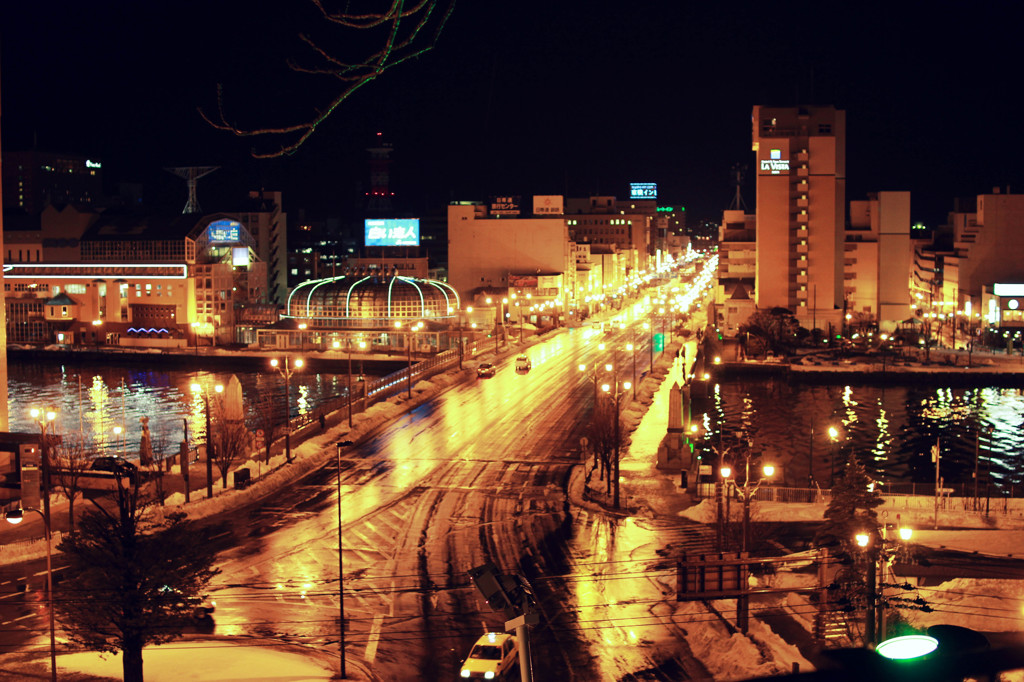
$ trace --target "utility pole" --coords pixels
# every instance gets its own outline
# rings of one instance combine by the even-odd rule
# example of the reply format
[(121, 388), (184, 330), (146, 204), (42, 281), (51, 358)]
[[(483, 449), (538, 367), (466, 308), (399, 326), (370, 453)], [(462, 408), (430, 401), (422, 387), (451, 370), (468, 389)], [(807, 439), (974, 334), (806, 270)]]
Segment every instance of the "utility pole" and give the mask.
[(505, 628), (506, 632), (515, 631), (519, 652), (519, 663), (521, 682), (533, 682), (529, 626), (539, 624), (539, 616), (536, 612), (534, 594), (532, 588), (525, 578), (517, 575), (504, 575), (492, 564), (488, 563), (478, 567), (471, 568), (468, 572), (475, 586), (493, 610), (502, 611), (506, 617)]
[(934, 522), (933, 526), (936, 531), (938, 528), (938, 522), (939, 500), (941, 482), (940, 469), (941, 456), (939, 439), (937, 436), (935, 445), (932, 448), (932, 459), (935, 464), (935, 485), (934, 508)]

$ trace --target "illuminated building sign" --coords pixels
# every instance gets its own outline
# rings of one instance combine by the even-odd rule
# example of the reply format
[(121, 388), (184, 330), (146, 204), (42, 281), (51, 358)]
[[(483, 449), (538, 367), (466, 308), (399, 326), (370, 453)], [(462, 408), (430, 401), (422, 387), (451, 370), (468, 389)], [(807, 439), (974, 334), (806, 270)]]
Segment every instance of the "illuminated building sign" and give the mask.
[(223, 219), (212, 222), (207, 229), (207, 235), (209, 243), (235, 243), (240, 241), (240, 223), (237, 221)]
[(92, 161), (87, 159), (85, 163), (86, 168), (102, 168), (101, 162), (96, 161)]
[(250, 253), (248, 247), (232, 247), (232, 266), (247, 267), (250, 265)]
[(365, 219), (364, 226), (365, 246), (419, 246), (420, 242), (419, 219)]
[(995, 296), (1006, 297), (1024, 297), (1024, 284), (994, 283), (993, 286), (993, 292)]
[(560, 195), (539, 195), (533, 197), (533, 211), (534, 215), (561, 215), (563, 212), (563, 197)]
[(520, 214), (520, 196), (496, 196), (491, 199), (490, 206), (490, 213), (493, 215), (505, 215), (516, 216)]
[(630, 184), (630, 199), (657, 199), (657, 183), (649, 182), (634, 182)]
[(790, 169), (790, 163), (788, 159), (782, 159), (780, 149), (771, 149), (769, 159), (760, 159), (760, 170), (769, 172), (773, 174), (789, 173)]

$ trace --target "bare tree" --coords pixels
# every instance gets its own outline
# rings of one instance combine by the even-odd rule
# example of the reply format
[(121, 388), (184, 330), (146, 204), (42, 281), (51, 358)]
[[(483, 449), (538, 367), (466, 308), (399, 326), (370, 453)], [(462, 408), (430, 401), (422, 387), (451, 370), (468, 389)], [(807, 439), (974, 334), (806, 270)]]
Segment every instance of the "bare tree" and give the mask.
[(269, 463), (271, 454), (271, 447), (279, 428), (283, 427), (284, 416), (281, 406), (281, 398), (276, 398), (273, 392), (268, 388), (259, 391), (259, 396), (254, 406), (252, 421), (254, 427), (263, 432), (263, 436), (265, 452), (265, 463)]
[(61, 618), (61, 626), (70, 641), (89, 650), (122, 654), (122, 678), (128, 682), (143, 682), (143, 650), (146, 645), (164, 643), (180, 638), (210, 581), (219, 571), (213, 565), (218, 549), (215, 539), (223, 530), (215, 525), (187, 524), (183, 513), (173, 513), (160, 522), (146, 513), (147, 503), (136, 484), (126, 488), (119, 479), (113, 500), (93, 500), (94, 508), (83, 513), (79, 532), (65, 537), (58, 547), (68, 560), (70, 568), (55, 601), (55, 609)]
[(253, 438), (243, 422), (221, 420), (214, 430), (213, 441), (215, 446), (212, 455), (212, 460), (221, 475), (224, 489), (228, 485), (227, 476), (231, 466), (240, 460), (249, 450)]
[(74, 508), (75, 500), (82, 491), (82, 475), (88, 469), (93, 456), (97, 454), (92, 445), (79, 435), (72, 435), (53, 441), (48, 449), (48, 454), (51, 458), (50, 465), (51, 475), (56, 485), (60, 487), (69, 504), (69, 530), (73, 533), (75, 529), (75, 517)]
[[(612, 495), (613, 485), (617, 486), (619, 482), (613, 481), (614, 475), (616, 454), (621, 450), (623, 430), (621, 426), (617, 431), (615, 421), (616, 417), (614, 403), (608, 399), (599, 399), (594, 409), (588, 434), (588, 438), (595, 455), (595, 465), (599, 470), (599, 480), (605, 481), (606, 494)], [(616, 435), (621, 439), (617, 445), (616, 441)]]
[(171, 429), (165, 424), (153, 434), (151, 443), (153, 458), (153, 467), (150, 475), (154, 485), (156, 501), (162, 506), (165, 502), (168, 492), (166, 485), (165, 475), (170, 469), (170, 463), (177, 452), (177, 448), (172, 448), (173, 440)]
[[(299, 37), (312, 53), (308, 64), (288, 60), (288, 67), (298, 73), (326, 76), (334, 79), (339, 85), (331, 100), (293, 124), (268, 127), (246, 127), (230, 122), (225, 110), (222, 87), (218, 85), (216, 115), (209, 115), (201, 107), (198, 112), (214, 128), (239, 136), (275, 140), (268, 151), (252, 150), (254, 158), (272, 158), (294, 153), (333, 112), (354, 93), (392, 68), (424, 54), (435, 46), (454, 8), (455, 0), (390, 0), (388, 7), (374, 11), (363, 11), (349, 8), (353, 4), (379, 7), (385, 3), (345, 3), (343, 10), (336, 11), (326, 8), (323, 0), (310, 0), (329, 25), (346, 32), (338, 42), (349, 46), (371, 35), (369, 54), (349, 59), (341, 56), (303, 32)], [(352, 30), (360, 32), (358, 36), (351, 35)]]

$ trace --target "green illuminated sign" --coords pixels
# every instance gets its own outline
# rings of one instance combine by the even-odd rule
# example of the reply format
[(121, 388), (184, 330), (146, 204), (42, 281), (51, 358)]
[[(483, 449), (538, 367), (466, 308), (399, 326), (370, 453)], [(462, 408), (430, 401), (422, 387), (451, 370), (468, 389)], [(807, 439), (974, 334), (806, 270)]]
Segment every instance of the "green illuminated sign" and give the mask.
[(653, 340), (653, 346), (655, 351), (663, 351), (665, 344), (664, 333), (655, 333)]

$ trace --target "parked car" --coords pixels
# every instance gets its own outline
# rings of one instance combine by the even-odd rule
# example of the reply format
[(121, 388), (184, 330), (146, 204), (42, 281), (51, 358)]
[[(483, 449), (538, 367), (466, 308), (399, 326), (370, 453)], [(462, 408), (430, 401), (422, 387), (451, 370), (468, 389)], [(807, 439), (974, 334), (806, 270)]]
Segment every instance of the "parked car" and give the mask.
[(137, 472), (137, 468), (135, 464), (120, 456), (98, 456), (93, 459), (90, 468), (93, 471), (100, 471), (112, 473), (121, 476), (135, 476)]
[(507, 634), (490, 632), (483, 635), (475, 643), (470, 653), (461, 666), (460, 675), (461, 679), (478, 680), (493, 680), (510, 679), (511, 672), (518, 666), (518, 645), (515, 637)]
[(528, 371), (531, 369), (532, 365), (530, 358), (525, 354), (517, 357), (515, 363), (516, 371)]
[(491, 363), (482, 363), (478, 366), (477, 371), (478, 377), (493, 377), (496, 371), (496, 367)]
[(193, 620), (200, 621), (211, 618), (216, 609), (216, 602), (206, 597), (185, 597), (178, 589), (165, 585), (159, 588), (159, 591), (170, 596), (178, 606), (188, 606), (190, 610), (190, 615)]

